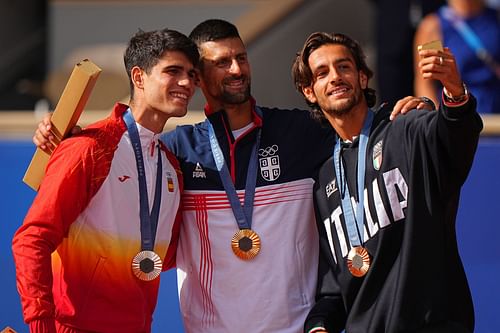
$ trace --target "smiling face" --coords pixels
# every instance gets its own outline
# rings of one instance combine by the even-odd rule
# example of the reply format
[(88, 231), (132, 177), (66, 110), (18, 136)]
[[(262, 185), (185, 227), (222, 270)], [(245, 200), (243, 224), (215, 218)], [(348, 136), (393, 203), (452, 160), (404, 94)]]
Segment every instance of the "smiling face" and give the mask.
[(138, 67), (132, 68), (132, 77), (136, 82), (137, 87), (143, 90), (144, 103), (147, 109), (153, 111), (163, 118), (176, 117), (181, 117), (186, 114), (188, 104), (195, 91), (196, 85), (196, 73), (192, 63), (185, 54), (179, 51), (166, 51), (148, 73)]
[(303, 88), (303, 93), (310, 102), (318, 104), (323, 112), (332, 116), (341, 116), (350, 112), (353, 108), (366, 103), (363, 96), (363, 91), (367, 86), (368, 80), (365, 74), (357, 69), (353, 56), (345, 46), (338, 44), (325, 44), (312, 52), (308, 59), (308, 64), (312, 73), (312, 85)]
[(211, 104), (230, 105), (246, 103), (250, 97), (250, 67), (246, 50), (244, 45), (240, 38), (226, 38), (213, 41), (209, 41), (202, 43), (199, 47), (202, 62), (201, 67), (200, 84), (207, 101)]

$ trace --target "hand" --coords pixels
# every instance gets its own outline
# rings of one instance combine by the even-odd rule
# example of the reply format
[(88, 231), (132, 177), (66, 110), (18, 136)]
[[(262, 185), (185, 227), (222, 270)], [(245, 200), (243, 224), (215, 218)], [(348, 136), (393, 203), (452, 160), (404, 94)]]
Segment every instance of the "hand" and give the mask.
[(420, 60), (418, 66), (421, 74), (424, 79), (432, 79), (439, 80), (449, 93), (454, 96), (459, 96), (464, 94), (463, 84), (457, 66), (455, 58), (449, 48), (445, 47), (443, 51), (433, 50), (423, 50), (419, 51)]
[(34, 144), (39, 148), (46, 151), (51, 151), (55, 148), (55, 144), (53, 144), (55, 137), (50, 133), (51, 127), (51, 121), (52, 113), (47, 113), (38, 124), (38, 126), (32, 139)]
[[(47, 113), (42, 119), (38, 125), (32, 140), (35, 145), (39, 148), (50, 153), (57, 146), (57, 142), (51, 131), (52, 126), (51, 121), (52, 113)], [(71, 134), (74, 135), (79, 133), (83, 130), (78, 125), (71, 129)]]
[(390, 121), (394, 120), (399, 114), (405, 114), (411, 110), (416, 109), (420, 110), (423, 109), (430, 110), (434, 110), (435, 106), (427, 101), (421, 97), (408, 96), (399, 100), (395, 105), (393, 110), (390, 115)]

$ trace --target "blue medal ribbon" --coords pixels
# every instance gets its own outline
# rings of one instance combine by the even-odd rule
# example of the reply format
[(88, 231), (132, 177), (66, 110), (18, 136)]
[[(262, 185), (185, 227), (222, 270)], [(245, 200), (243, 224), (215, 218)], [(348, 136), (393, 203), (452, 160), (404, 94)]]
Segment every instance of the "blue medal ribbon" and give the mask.
[(350, 242), (353, 247), (361, 246), (363, 242), (364, 230), (364, 187), (366, 158), (366, 154), (371, 125), (373, 121), (373, 112), (369, 109), (367, 113), (359, 139), (358, 156), (357, 181), (358, 201), (355, 217), (354, 215), (349, 188), (345, 174), (343, 164), (340, 155), (340, 137), (338, 137), (336, 143), (333, 154), (333, 162), (337, 180), (340, 190), (340, 180), (345, 186), (345, 191), (341, 194), (341, 203), (347, 230)]
[[(258, 166), (257, 163), (257, 152), (260, 145), (261, 129), (258, 129), (256, 140), (253, 146), (248, 169), (245, 187), (244, 207), (242, 207), (237, 194), (224, 158), (223, 153), (217, 140), (214, 129), (211, 123), (209, 122), (209, 138), (212, 152), (216, 165), (217, 169), (237, 223), (240, 229), (251, 229), (254, 197), (255, 193)], [(256, 107), (256, 111), (260, 114), (260, 110)]]
[(129, 134), (135, 157), (138, 174), (139, 191), (140, 201), (140, 219), (141, 241), (141, 250), (146, 251), (153, 251), (155, 240), (159, 215), (162, 187), (162, 163), (160, 146), (158, 144), (158, 158), (155, 194), (151, 214), (149, 211), (149, 204), (143, 156), (139, 133), (135, 121), (129, 108), (124, 114), (123, 118)]

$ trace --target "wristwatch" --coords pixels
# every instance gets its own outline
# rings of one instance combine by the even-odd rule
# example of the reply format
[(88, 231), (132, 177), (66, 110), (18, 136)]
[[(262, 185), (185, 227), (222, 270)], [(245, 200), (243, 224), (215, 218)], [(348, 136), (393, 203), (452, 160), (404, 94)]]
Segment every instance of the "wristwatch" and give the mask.
[(468, 91), (467, 86), (462, 82), (464, 93), (460, 95), (456, 96), (451, 95), (444, 86), (443, 91), (443, 93), (445, 101), (445, 102), (452, 103), (456, 104), (461, 103), (467, 100), (469, 92), (468, 94)]
[(423, 96), (419, 97), (418, 97), (422, 102), (428, 104), (430, 107), (431, 105), (432, 110), (436, 110), (436, 108), (435, 104), (430, 98)]

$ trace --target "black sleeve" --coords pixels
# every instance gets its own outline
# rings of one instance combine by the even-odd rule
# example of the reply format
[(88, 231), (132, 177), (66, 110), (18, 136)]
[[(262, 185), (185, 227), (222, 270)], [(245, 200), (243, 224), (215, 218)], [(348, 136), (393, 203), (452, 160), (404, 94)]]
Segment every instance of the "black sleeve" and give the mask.
[(399, 135), (404, 138), (409, 168), (415, 170), (419, 168), (423, 170), (424, 182), (436, 182), (437, 188), (442, 198), (447, 198), (461, 188), (466, 179), (471, 167), (482, 127), (482, 121), (476, 110), (476, 100), (471, 94), (468, 102), (461, 107), (447, 107), (441, 103), (439, 111), (413, 111), (408, 114), (409, 117), (400, 117), (394, 121), (401, 121), (405, 124), (397, 129), (402, 131)]
[(480, 133), (483, 127), (482, 121), (479, 115), (476, 111), (476, 100), (471, 94), (469, 100), (465, 105), (458, 107), (447, 107), (441, 103), (440, 108), (440, 121), (438, 121), (438, 127), (437, 132), (449, 162), (448, 166), (460, 186), (464, 183), (471, 168), (474, 157), (476, 151)]
[(318, 272), (318, 278), (316, 296), (316, 303), (310, 311), (306, 319), (304, 330), (307, 332), (316, 327), (323, 327), (327, 329), (329, 333), (340, 333), (345, 327), (347, 315), (341, 294), (341, 290), (340, 286), (337, 282), (331, 263), (332, 259), (332, 255), (329, 246), (328, 240), (324, 226), (321, 222), (321, 218), (317, 215), (316, 219), (320, 238), (320, 248)]
[(329, 333), (339, 333), (344, 329), (347, 317), (344, 305), (340, 293), (340, 289), (333, 275), (329, 265), (323, 253), (325, 251), (321, 250), (320, 255), (318, 273), (318, 282), (316, 300), (315, 304), (307, 316), (304, 328), (306, 333), (314, 327), (325, 327)]

